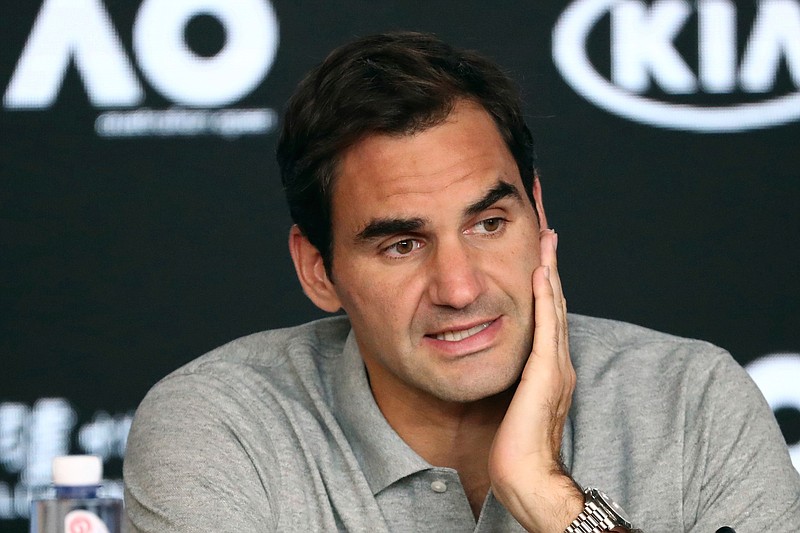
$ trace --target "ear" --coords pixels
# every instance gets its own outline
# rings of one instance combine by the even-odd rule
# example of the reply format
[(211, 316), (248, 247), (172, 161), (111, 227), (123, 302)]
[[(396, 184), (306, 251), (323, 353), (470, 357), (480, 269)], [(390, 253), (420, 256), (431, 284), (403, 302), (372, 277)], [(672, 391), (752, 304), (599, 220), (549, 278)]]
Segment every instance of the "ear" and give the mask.
[(289, 249), (295, 267), (296, 273), (304, 292), (313, 303), (322, 310), (329, 312), (335, 312), (341, 308), (341, 304), (332, 283), (327, 275), (321, 254), (318, 250), (302, 233), (297, 225), (292, 225), (289, 236)]
[(542, 198), (542, 190), (540, 181), (538, 175), (534, 175), (533, 192), (536, 210), (539, 218), (539, 228), (540, 230), (549, 228), (547, 221)]

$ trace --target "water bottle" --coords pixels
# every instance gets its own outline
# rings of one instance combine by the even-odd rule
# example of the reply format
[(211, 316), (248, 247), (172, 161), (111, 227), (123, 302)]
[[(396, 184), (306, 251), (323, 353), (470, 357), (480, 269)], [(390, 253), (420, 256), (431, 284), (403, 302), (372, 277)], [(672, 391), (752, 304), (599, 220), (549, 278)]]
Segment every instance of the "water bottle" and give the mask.
[(102, 463), (99, 457), (84, 455), (54, 457), (52, 465), (54, 496), (33, 500), (31, 504), (31, 512), (30, 533), (121, 533), (123, 506), (121, 499), (98, 497), (98, 491), (101, 487), (102, 477)]

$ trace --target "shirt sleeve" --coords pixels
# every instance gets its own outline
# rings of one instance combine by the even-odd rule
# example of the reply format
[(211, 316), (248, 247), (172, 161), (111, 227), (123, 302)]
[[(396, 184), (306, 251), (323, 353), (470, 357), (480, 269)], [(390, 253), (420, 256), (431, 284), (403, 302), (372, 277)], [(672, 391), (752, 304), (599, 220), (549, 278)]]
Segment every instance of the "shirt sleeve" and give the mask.
[(732, 527), (739, 533), (773, 532), (797, 533), (800, 522), (800, 476), (791, 463), (786, 444), (772, 412), (759, 390), (741, 366), (724, 351), (709, 355), (717, 360), (707, 371), (698, 370), (689, 374), (696, 392), (687, 412), (683, 471), (685, 487), (684, 518), (688, 521), (684, 530), (693, 533), (712, 533), (722, 526)]
[(248, 409), (235, 400), (224, 384), (202, 375), (182, 374), (167, 378), (154, 387), (139, 406), (129, 435), (124, 466), (126, 519), (129, 532), (275, 531), (269, 484), (261, 477), (254, 466), (247, 448), (250, 436), (240, 434), (248, 428), (257, 431), (249, 421)]

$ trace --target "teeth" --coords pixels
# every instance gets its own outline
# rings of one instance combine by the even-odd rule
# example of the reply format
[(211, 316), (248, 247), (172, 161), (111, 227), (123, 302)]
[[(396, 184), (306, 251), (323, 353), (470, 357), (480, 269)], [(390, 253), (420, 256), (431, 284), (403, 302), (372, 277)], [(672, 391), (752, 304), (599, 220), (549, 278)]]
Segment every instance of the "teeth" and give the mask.
[(436, 340), (441, 340), (453, 342), (465, 339), (481, 331), (489, 326), (491, 322), (480, 324), (465, 330), (451, 331), (440, 333), (435, 336)]

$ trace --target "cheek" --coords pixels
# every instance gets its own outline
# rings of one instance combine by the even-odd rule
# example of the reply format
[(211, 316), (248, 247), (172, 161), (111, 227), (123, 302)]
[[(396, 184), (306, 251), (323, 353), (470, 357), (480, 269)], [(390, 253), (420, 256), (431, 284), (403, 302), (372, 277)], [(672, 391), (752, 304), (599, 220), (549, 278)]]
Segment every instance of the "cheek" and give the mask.
[(504, 248), (505, 252), (498, 250), (491, 256), (493, 276), (503, 291), (513, 299), (519, 302), (519, 306), (527, 306), (528, 299), (532, 303), (532, 276), (534, 269), (540, 265), (540, 258), (538, 234), (531, 231), (520, 232), (514, 243)]
[(409, 279), (389, 269), (389, 273), (385, 270), (351, 268), (348, 275), (339, 280), (337, 290), (344, 309), (352, 320), (365, 324), (370, 324), (378, 330), (387, 331), (403, 327), (411, 322), (416, 311), (420, 288), (413, 277)]
[(531, 228), (521, 232), (517, 236), (514, 243), (507, 247), (508, 253), (498, 253), (498, 258), (504, 268), (510, 273), (521, 274), (527, 274), (529, 281), (533, 271), (540, 263), (540, 254), (538, 233)]
[(530, 275), (536, 267), (540, 265), (540, 240), (538, 226), (535, 222), (532, 222), (523, 235), (524, 242), (525, 244), (520, 247), (521, 251), (521, 261), (524, 261), (529, 270)]

